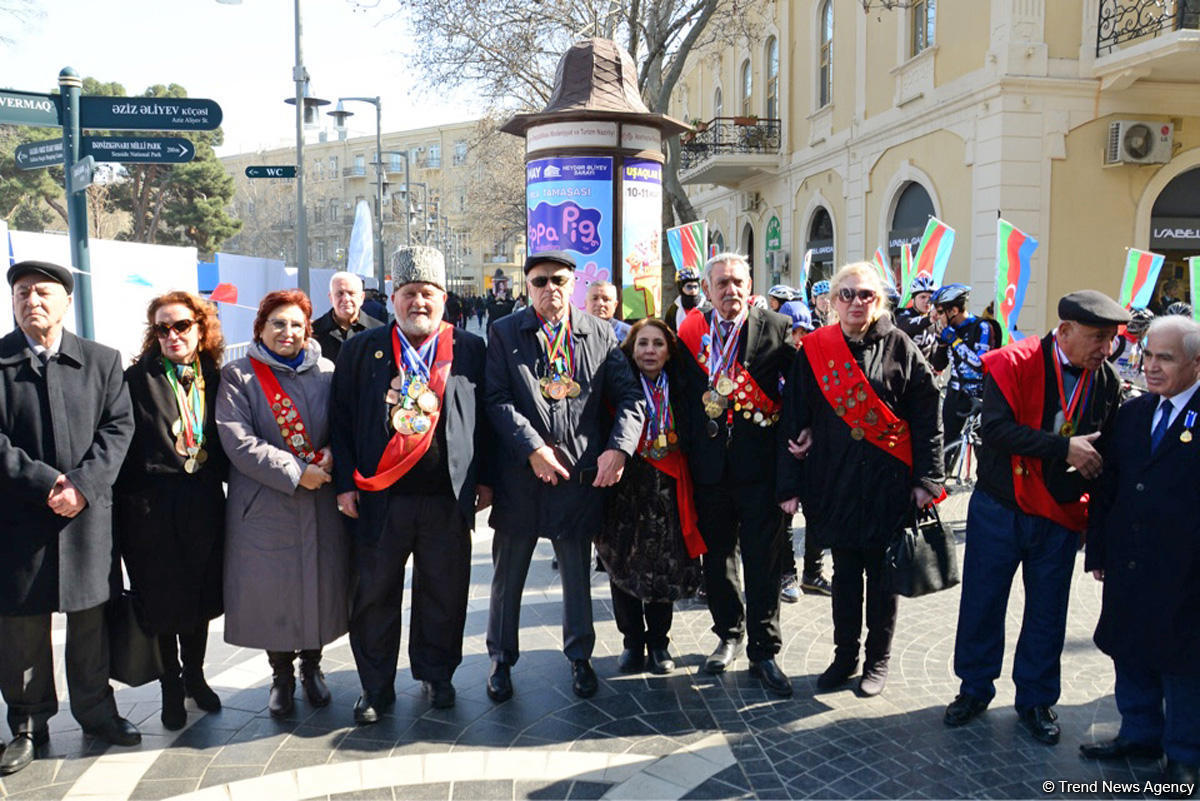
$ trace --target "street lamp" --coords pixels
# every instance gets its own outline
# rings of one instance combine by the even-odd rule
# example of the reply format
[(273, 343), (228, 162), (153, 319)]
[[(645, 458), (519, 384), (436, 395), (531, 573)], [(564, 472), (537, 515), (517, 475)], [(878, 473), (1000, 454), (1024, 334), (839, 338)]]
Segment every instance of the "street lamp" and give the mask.
[(383, 227), (383, 174), (381, 132), (381, 97), (339, 97), (336, 111), (331, 113), (339, 130), (345, 128), (345, 119), (354, 113), (345, 110), (342, 103), (353, 101), (369, 103), (375, 106), (376, 110), (376, 199), (376, 266), (377, 278), (382, 287), (384, 280)]

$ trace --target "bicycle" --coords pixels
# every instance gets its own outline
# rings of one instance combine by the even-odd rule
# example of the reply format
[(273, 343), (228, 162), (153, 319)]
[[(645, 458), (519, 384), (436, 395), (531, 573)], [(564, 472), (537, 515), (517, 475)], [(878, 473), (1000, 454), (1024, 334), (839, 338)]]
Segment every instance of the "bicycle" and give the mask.
[(965, 492), (971, 491), (975, 484), (975, 462), (974, 453), (981, 441), (978, 433), (981, 423), (981, 410), (982, 402), (978, 399), (973, 399), (969, 413), (958, 437), (946, 443), (943, 450), (946, 478), (946, 489), (948, 493)]

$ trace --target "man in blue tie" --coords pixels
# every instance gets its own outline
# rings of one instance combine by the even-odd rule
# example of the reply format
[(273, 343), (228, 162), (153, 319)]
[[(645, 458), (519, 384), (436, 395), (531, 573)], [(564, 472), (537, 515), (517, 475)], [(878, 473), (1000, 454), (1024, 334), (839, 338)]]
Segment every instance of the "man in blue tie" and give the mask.
[(1115, 700), (1123, 722), (1115, 739), (1080, 745), (1082, 756), (1093, 759), (1156, 758), (1166, 752), (1166, 783), (1177, 785), (1175, 797), (1189, 797), (1194, 791), (1200, 759), (1200, 518), (1196, 513), (1200, 489), (1200, 392), (1200, 324), (1178, 315), (1156, 319), (1147, 333), (1143, 364), (1149, 393), (1120, 407), (1110, 441), (1104, 447), (1104, 473), (1092, 501), (1085, 566), (1104, 584), (1101, 614), (1093, 640), (1115, 661)]

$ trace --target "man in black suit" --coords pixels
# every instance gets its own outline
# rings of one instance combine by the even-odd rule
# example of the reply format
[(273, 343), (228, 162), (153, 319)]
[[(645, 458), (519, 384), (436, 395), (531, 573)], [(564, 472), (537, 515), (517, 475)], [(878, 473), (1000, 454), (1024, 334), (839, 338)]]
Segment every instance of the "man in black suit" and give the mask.
[(86, 734), (120, 745), (137, 745), (141, 736), (131, 722), (119, 717), (109, 682), (109, 646), (103, 606), (109, 598), (112, 563), (111, 490), (133, 435), (133, 415), (118, 351), (75, 336), (62, 327), (74, 285), (70, 270), (48, 262), (26, 261), (14, 265), (7, 271), (18, 328), (0, 340), (0, 685), (14, 739), (0, 758), (0, 775), (12, 774), (31, 763), (36, 747), (48, 742), (48, 720), (58, 709), (51, 649), (51, 612), (67, 613), (66, 672), (72, 713)]
[(564, 652), (572, 666), (572, 691), (585, 699), (598, 691), (598, 681), (589, 661), (595, 643), (590, 592), (592, 539), (603, 521), (603, 488), (616, 484), (639, 441), (645, 419), (641, 388), (608, 323), (569, 306), (574, 286), (574, 259), (568, 252), (554, 251), (530, 255), (524, 265), (532, 306), (492, 323), (487, 350), (487, 413), (503, 452), (497, 457), (495, 506), (492, 513), (494, 571), (487, 636), (488, 652), (493, 664), (487, 687), (488, 696), (498, 703), (512, 696), (511, 668), (519, 657), (518, 633), (522, 594), (533, 551), (540, 536), (552, 539), (562, 583)]
[(331, 310), (312, 321), (313, 336), (321, 346), (323, 356), (336, 363), (342, 344), (355, 335), (384, 324), (369, 314), (362, 313), (365, 297), (363, 279), (354, 273), (339, 271), (331, 275), (329, 291)]
[[(721, 253), (704, 265), (703, 290), (714, 306), (711, 314), (690, 314), (680, 326), (679, 337), (690, 357), (684, 360), (689, 377), (688, 404), (692, 404), (695, 424), (689, 456), (700, 529), (708, 548), (703, 565), (709, 607), (720, 642), (704, 666), (711, 675), (726, 671), (744, 647), (751, 662), (750, 670), (770, 693), (790, 697), (793, 688), (775, 660), (782, 643), (779, 622), (780, 553), (786, 525), (776, 501), (776, 460), (781, 378), (787, 374), (795, 352), (791, 344), (791, 321), (784, 315), (750, 306), (751, 274), (746, 258), (735, 253)], [(743, 606), (737, 556), (739, 545), (746, 584)]]
[(1200, 759), (1200, 519), (1197, 515), (1200, 475), (1200, 325), (1179, 315), (1156, 319), (1149, 328), (1142, 361), (1149, 394), (1122, 405), (1103, 451), (1104, 473), (1092, 500), (1085, 566), (1104, 585), (1101, 612), (1094, 637), (1099, 648), (1114, 659), (1115, 700), (1122, 719), (1119, 734), (1111, 740), (1081, 745), (1082, 756), (1095, 759), (1154, 758), (1167, 754), (1166, 782), (1195, 787)]
[(401, 248), (393, 257), (395, 323), (356, 335), (344, 345), (336, 366), (331, 393), (332, 452), (339, 510), (353, 521), (356, 580), (351, 611), (350, 640), (363, 690), (353, 712), (358, 725), (374, 723), (395, 700), (394, 684), (400, 641), (405, 568), (410, 555), (415, 558), (409, 651), (413, 677), (422, 681), (434, 707), (447, 708), (456, 703), (452, 675), (461, 662), (475, 512), (490, 505), (492, 492), (485, 454), (488, 438), (482, 411), (485, 350), (483, 339), (443, 321), (446, 279), (443, 253), (432, 247)]

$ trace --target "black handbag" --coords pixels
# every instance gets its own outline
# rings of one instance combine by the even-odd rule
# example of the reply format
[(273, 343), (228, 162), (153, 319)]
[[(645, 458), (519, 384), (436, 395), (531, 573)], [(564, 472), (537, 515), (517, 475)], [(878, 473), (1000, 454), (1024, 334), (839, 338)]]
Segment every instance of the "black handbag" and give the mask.
[(935, 505), (923, 510), (914, 509), (908, 525), (898, 531), (886, 551), (888, 580), (893, 593), (911, 598), (918, 597), (955, 586), (960, 582), (955, 540), (950, 527), (942, 521)]
[(145, 632), (137, 618), (134, 595), (128, 590), (123, 590), (109, 600), (106, 611), (109, 633), (110, 655), (110, 677), (129, 686), (140, 686), (159, 679), (164, 671), (162, 660), (156, 637)]

